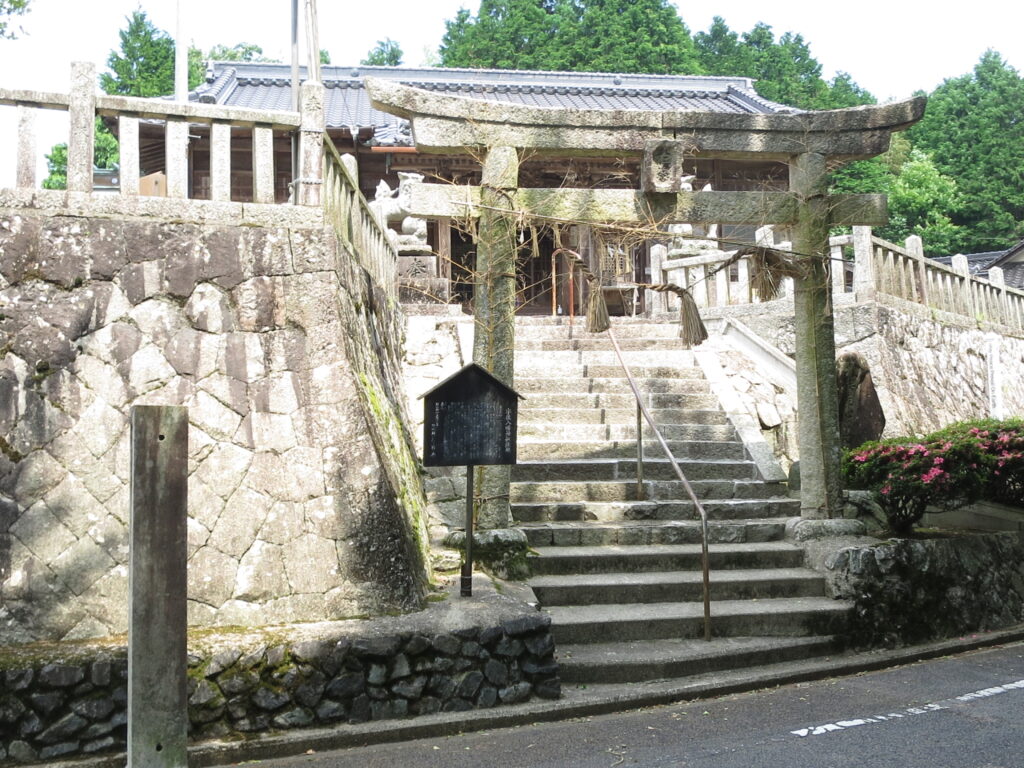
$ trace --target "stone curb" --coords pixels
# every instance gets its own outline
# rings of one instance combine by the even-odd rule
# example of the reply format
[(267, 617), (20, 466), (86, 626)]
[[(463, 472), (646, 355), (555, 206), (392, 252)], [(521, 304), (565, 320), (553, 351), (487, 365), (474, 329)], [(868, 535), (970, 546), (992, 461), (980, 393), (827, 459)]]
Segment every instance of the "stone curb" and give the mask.
[[(593, 686), (587, 689), (566, 688), (561, 700), (541, 701), (469, 712), (431, 715), (408, 720), (388, 720), (331, 728), (311, 729), (258, 737), (242, 742), (208, 742), (189, 747), (189, 766), (195, 768), (297, 756), (312, 750), (319, 753), (344, 748), (449, 736), (461, 733), (611, 713), (690, 700), (711, 698), (759, 689), (861, 673), (1024, 640), (1024, 624), (1006, 629), (899, 649), (842, 654), (837, 657), (784, 663), (765, 669), (701, 675), (683, 683), (676, 681), (636, 685)], [(102, 758), (51, 763), (51, 768), (121, 768), (125, 763), (124, 755), (111, 755)]]

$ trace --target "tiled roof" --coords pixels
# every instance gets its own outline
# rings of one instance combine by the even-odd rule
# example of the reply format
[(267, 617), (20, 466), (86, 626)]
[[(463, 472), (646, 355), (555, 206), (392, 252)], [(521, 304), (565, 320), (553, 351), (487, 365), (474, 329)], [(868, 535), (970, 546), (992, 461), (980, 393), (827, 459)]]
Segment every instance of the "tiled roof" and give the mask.
[[(449, 69), (444, 68), (342, 67), (323, 66), (321, 75), (326, 87), (325, 114), (328, 128), (372, 128), (379, 144), (407, 144), (411, 141), (401, 119), (372, 108), (362, 82), (366, 76), (387, 78), (430, 91), (540, 107), (629, 110), (675, 110), (754, 114), (798, 111), (763, 99), (754, 92), (752, 79), (739, 77), (722, 77)], [(206, 102), (260, 109), (289, 110), (291, 102), (290, 71), (289, 65), (213, 62), (208, 71), (207, 82), (193, 93), (191, 98)]]

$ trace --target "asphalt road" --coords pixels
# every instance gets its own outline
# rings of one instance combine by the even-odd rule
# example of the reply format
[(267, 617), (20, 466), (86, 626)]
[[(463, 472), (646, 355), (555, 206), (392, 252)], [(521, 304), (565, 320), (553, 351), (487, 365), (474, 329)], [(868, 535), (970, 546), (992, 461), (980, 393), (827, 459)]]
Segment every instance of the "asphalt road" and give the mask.
[(414, 768), (541, 767), (618, 768), (623, 765), (671, 768), (1024, 768), (1024, 642), (882, 671), (714, 699), (574, 720), (249, 763), (264, 768)]

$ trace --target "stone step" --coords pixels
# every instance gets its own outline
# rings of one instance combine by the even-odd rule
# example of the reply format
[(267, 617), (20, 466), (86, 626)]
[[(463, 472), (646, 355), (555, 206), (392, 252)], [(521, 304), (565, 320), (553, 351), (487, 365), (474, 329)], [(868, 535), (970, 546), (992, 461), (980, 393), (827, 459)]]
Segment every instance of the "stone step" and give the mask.
[[(620, 603), (628, 604), (682, 602), (701, 602), (703, 598), (703, 579), (701, 571), (674, 571), (612, 574), (577, 574), (534, 577), (527, 582), (544, 607), (609, 604)], [(800, 597), (822, 597), (825, 577), (808, 568), (777, 568), (773, 569), (740, 569), (715, 571), (709, 581), (713, 613), (715, 603), (723, 600), (772, 599)]]
[[(524, 502), (511, 504), (513, 519), (520, 523), (531, 523), (585, 521), (602, 522), (672, 521), (693, 521), (698, 516), (691, 501), (613, 501), (609, 502), (572, 500), (564, 502)], [(728, 521), (735, 520), (757, 520), (795, 517), (800, 515), (800, 500), (785, 497), (761, 499), (740, 499), (700, 500), (710, 520)]]
[[(555, 606), (543, 609), (552, 616), (552, 634), (558, 647), (573, 644), (702, 637), (703, 633), (703, 602), (689, 602), (571, 606)], [(821, 597), (799, 597), (761, 600), (720, 600), (712, 603), (712, 634), (718, 637), (767, 636), (807, 636), (839, 634), (842, 630), (853, 604)]]
[[(648, 501), (683, 501), (689, 498), (682, 483), (678, 481), (645, 480), (643, 499), (637, 499), (636, 481), (597, 481), (581, 482), (563, 481), (514, 483), (511, 488), (511, 501), (515, 503), (600, 501), (605, 502)], [(753, 480), (694, 480), (691, 485), (696, 496), (703, 503), (710, 500), (743, 498), (748, 499), (766, 499), (780, 496), (784, 493), (782, 484), (771, 484)]]
[[(571, 328), (568, 324), (556, 325), (516, 324), (516, 340), (565, 339), (571, 338), (587, 340), (602, 339), (607, 341), (608, 337), (606, 332), (590, 333), (585, 330), (585, 322), (576, 321)], [(635, 338), (668, 340), (674, 342), (679, 340), (679, 323), (666, 323), (638, 322), (626, 325), (615, 324), (612, 329), (618, 341)]]
[[(515, 361), (515, 375), (517, 381), (528, 378), (560, 376), (579, 378), (609, 378), (627, 380), (621, 365), (595, 364), (578, 362), (553, 361), (541, 356)], [(636, 381), (654, 378), (700, 380), (704, 378), (701, 370), (693, 367), (677, 367), (669, 365), (629, 365), (630, 372)]]
[[(702, 536), (702, 524), (697, 520), (648, 521), (626, 521), (605, 522), (575, 521), (519, 523), (531, 547), (558, 546), (641, 545), (699, 544)], [(709, 514), (708, 537), (709, 543), (754, 543), (782, 540), (788, 517), (722, 521), (711, 519)]]
[[(537, 547), (529, 559), (531, 571), (535, 576), (572, 574), (667, 571), (676, 569), (699, 570), (701, 566), (701, 546), (693, 544), (651, 545), (629, 546), (620, 545)], [(744, 544), (715, 544), (709, 546), (709, 565), (712, 571), (722, 569), (789, 568), (804, 566), (804, 551), (786, 542), (764, 542)]]
[[(520, 351), (562, 351), (566, 350), (597, 351), (614, 350), (613, 345), (608, 337), (578, 338), (539, 338), (522, 337), (517, 333), (515, 341), (516, 349)], [(686, 350), (677, 334), (675, 338), (653, 338), (633, 337), (617, 338), (619, 348), (624, 351), (663, 349), (673, 349)]]
[[(625, 378), (576, 378), (569, 376), (550, 375), (545, 377), (516, 378), (514, 389), (528, 398), (533, 393), (625, 393), (635, 400)], [(708, 382), (702, 379), (637, 378), (636, 382), (641, 394), (708, 394), (710, 390)]]
[[(541, 441), (573, 443), (588, 443), (604, 441), (629, 441), (635, 444), (637, 434), (635, 424), (606, 424), (596, 423), (556, 424), (528, 421), (518, 426), (518, 439), (520, 443)], [(735, 442), (738, 436), (730, 424), (667, 424), (657, 427), (666, 442), (683, 441), (714, 441)], [(642, 430), (645, 444), (645, 455), (656, 455), (660, 450), (653, 430), (648, 426)]]
[[(523, 482), (633, 480), (637, 479), (637, 464), (636, 460), (610, 458), (521, 461), (511, 468), (511, 478), (514, 483)], [(689, 481), (701, 480), (746, 479), (753, 480), (759, 477), (756, 464), (751, 461), (739, 460), (677, 459), (677, 464)], [(643, 472), (645, 480), (672, 480), (677, 477), (672, 464), (665, 458), (650, 458), (643, 461)]]
[(807, 637), (717, 637), (710, 641), (673, 639), (608, 643), (567, 644), (558, 646), (561, 680), (568, 684), (629, 683), (689, 676), (801, 660), (829, 654), (839, 650), (842, 642), (835, 636), (811, 636)]
[[(573, 408), (577, 409), (598, 408), (620, 409), (632, 411), (636, 406), (636, 399), (627, 387), (627, 391), (607, 393), (578, 391), (570, 392), (533, 392), (519, 402), (522, 409), (536, 408)], [(717, 396), (713, 394), (681, 394), (647, 393), (641, 392), (642, 400), (647, 407), (657, 410), (691, 410), (720, 411), (720, 406)]]
[[(561, 441), (540, 441), (524, 438), (517, 444), (517, 456), (520, 461), (553, 460), (572, 458), (636, 458), (636, 441), (598, 441), (569, 443)], [(740, 460), (748, 458), (744, 444), (738, 441), (667, 441), (670, 450), (676, 459), (721, 459)], [(644, 444), (645, 456), (663, 457), (660, 445), (653, 440)], [(588, 412), (581, 412), (579, 423), (588, 423)], [(524, 422), (520, 413), (520, 426)]]
[[(521, 351), (515, 353), (515, 365), (526, 364), (534, 360), (544, 360), (552, 364), (570, 364), (620, 366), (619, 358), (613, 350), (606, 351), (598, 350), (573, 350)], [(678, 349), (663, 349), (661, 350), (623, 350), (623, 357), (629, 366), (667, 366), (680, 370), (697, 368), (692, 350)]]

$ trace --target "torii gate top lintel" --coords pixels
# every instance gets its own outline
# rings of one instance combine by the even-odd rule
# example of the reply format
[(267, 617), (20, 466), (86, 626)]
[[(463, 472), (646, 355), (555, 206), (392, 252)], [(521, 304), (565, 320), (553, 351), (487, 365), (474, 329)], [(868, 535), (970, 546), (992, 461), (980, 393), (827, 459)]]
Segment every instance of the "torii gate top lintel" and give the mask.
[(887, 150), (891, 133), (907, 128), (922, 117), (927, 99), (920, 97), (894, 103), (825, 111), (766, 114), (742, 114), (684, 111), (584, 110), (538, 107), (435, 93), (392, 81), (366, 77), (365, 86), (375, 108), (411, 120), (416, 147), (423, 152), (462, 153), (490, 146), (506, 146), (567, 155), (614, 154), (641, 155), (650, 141), (672, 139), (685, 141), (698, 156), (781, 160), (807, 152), (848, 159), (872, 157)]

